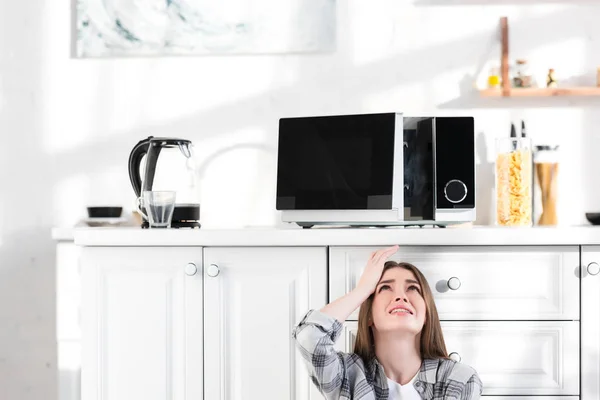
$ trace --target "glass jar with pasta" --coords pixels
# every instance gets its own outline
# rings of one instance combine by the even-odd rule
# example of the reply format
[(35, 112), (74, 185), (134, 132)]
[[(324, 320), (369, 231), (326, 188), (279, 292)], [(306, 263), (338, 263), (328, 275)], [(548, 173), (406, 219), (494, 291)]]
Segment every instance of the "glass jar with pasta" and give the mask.
[(532, 226), (532, 149), (531, 140), (527, 138), (510, 137), (496, 139), (495, 185), (496, 191), (496, 224), (502, 226)]

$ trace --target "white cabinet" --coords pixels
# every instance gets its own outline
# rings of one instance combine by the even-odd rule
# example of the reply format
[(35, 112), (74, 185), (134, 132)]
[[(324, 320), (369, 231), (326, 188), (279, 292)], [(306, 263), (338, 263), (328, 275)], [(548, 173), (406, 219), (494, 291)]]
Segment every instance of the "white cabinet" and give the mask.
[(327, 255), (325, 247), (313, 248), (206, 248), (204, 253), (205, 351), (205, 398), (212, 400), (271, 399), (305, 400), (322, 398), (310, 380), (291, 337), (292, 330), (308, 309), (325, 306), (327, 298)]
[(582, 358), (581, 362), (582, 380), (582, 385), (581, 400), (596, 400), (600, 399), (600, 286), (600, 246), (582, 246), (581, 279), (581, 350)]
[(82, 260), (83, 292), (82, 299), (83, 319), (82, 400), (129, 400), (133, 399), (156, 400), (201, 400), (203, 396), (203, 328), (202, 324), (203, 298), (202, 249), (189, 247), (114, 248), (90, 247), (83, 249)]
[[(432, 290), (442, 325), (448, 353), (476, 369), (484, 385), (484, 396), (578, 396), (580, 392), (579, 320), (585, 318), (579, 308), (580, 283), (579, 276), (579, 246), (497, 246), (441, 247), (403, 247), (391, 260), (413, 263), (423, 272)], [(336, 247), (330, 249), (330, 301), (353, 289), (360, 277), (370, 253), (378, 248), (364, 247)], [(341, 347), (351, 351), (353, 346), (357, 312), (347, 320)]]
[[(290, 334), (308, 309), (316, 309), (350, 291), (358, 281), (370, 253), (384, 246), (312, 247), (83, 247), (81, 258), (82, 288), (77, 285), (78, 270), (72, 266), (62, 278), (56, 303), (61, 313), (57, 329), (61, 355), (68, 346), (76, 355), (80, 338), (77, 304), (82, 299), (82, 400), (219, 400), (264, 399), (317, 400), (323, 398), (312, 383)], [(449, 352), (455, 352), (464, 363), (474, 366), (483, 381), (485, 400), (599, 400), (600, 392), (600, 247), (558, 246), (421, 246), (403, 248), (391, 259), (414, 263), (425, 275), (433, 291)], [(352, 351), (357, 315), (353, 314), (345, 324), (345, 331), (337, 345), (340, 350)], [(65, 386), (73, 394), (78, 388), (77, 367)]]
[(81, 389), (80, 381), (81, 369), (81, 327), (80, 314), (81, 296), (81, 279), (79, 265), (81, 249), (71, 241), (60, 241), (56, 247), (56, 328), (58, 380), (58, 400), (79, 400)]
[[(432, 290), (441, 320), (579, 320), (579, 246), (521, 246), (503, 247), (475, 246), (470, 247), (402, 247), (390, 260), (412, 263), (423, 272)], [(332, 247), (330, 251), (330, 299), (335, 299), (352, 290), (358, 282), (371, 252), (382, 247)], [(356, 320), (359, 314), (356, 310), (348, 319)], [(448, 285), (451, 279), (457, 285)]]
[[(523, 321), (509, 322), (492, 321), (466, 322), (442, 322), (442, 328), (448, 352), (460, 357), (460, 361), (472, 366), (476, 369), (484, 385), (483, 395), (518, 395), (522, 396), (539, 395), (553, 396), (558, 395), (579, 395), (579, 327), (577, 322), (571, 321), (552, 322), (546, 321), (527, 322)], [(357, 322), (345, 322), (344, 332), (336, 346), (338, 350), (351, 352), (356, 338)]]

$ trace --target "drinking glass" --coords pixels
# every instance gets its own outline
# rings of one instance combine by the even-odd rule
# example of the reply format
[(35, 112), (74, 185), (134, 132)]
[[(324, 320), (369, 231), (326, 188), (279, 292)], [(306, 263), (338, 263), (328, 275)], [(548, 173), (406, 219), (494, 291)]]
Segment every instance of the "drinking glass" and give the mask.
[(176, 196), (176, 191), (144, 191), (138, 202), (139, 208), (140, 211), (149, 223), (149, 228), (165, 228), (170, 227), (175, 204)]

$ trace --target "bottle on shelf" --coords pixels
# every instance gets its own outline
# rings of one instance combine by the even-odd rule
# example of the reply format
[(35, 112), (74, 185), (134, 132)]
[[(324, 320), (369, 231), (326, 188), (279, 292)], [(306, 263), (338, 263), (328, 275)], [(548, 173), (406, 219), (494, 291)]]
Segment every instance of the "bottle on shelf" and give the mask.
[(548, 73), (546, 82), (546, 86), (549, 88), (554, 88), (558, 87), (558, 83), (556, 79), (555, 72), (556, 71), (552, 68), (550, 68)]

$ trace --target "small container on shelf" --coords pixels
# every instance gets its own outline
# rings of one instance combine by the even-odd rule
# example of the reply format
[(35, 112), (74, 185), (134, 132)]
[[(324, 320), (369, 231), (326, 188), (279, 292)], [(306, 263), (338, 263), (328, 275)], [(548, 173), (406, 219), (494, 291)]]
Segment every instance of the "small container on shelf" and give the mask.
[(501, 84), (501, 80), (500, 73), (498, 68), (492, 68), (488, 77), (488, 87), (491, 88), (499, 88)]
[(526, 60), (520, 59), (516, 61), (516, 66), (514, 70), (514, 75), (512, 80), (513, 84), (513, 87), (520, 88), (527, 88), (534, 87), (535, 85), (529, 66)]
[(495, 185), (496, 189), (496, 224), (502, 226), (532, 226), (532, 148), (531, 139), (520, 137), (510, 137), (496, 139)]

